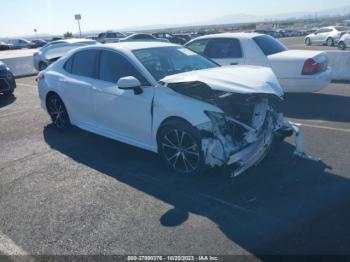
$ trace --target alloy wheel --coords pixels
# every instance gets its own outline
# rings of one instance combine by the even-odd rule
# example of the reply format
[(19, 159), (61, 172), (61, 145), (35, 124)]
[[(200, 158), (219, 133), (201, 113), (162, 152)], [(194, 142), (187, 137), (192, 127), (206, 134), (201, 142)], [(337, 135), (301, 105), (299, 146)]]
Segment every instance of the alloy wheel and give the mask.
[(183, 130), (175, 129), (171, 129), (164, 134), (161, 140), (161, 145), (164, 158), (173, 169), (181, 173), (190, 174), (194, 172), (198, 169), (200, 160), (200, 149), (196, 141), (192, 136), (192, 135)]
[(68, 123), (69, 122), (67, 113), (64, 106), (62, 100), (55, 96), (53, 96), (49, 99), (48, 104), (48, 111), (50, 115), (52, 120), (56, 127), (61, 129), (65, 127)]

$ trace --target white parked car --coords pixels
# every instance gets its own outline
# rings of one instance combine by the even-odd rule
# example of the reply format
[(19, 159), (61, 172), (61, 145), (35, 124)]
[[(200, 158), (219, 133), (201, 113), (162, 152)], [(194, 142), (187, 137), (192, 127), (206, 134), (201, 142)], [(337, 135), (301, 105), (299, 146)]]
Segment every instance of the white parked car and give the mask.
[(184, 45), (188, 48), (200, 54), (205, 55), (221, 65), (235, 65), (239, 64), (265, 66), (272, 68), (285, 92), (316, 92), (328, 86), (331, 80), (330, 74), (331, 70), (328, 66), (328, 60), (326, 52), (302, 50), (288, 50), (282, 43), (270, 36), (256, 33), (224, 33), (204, 36), (195, 39)]
[(116, 32), (108, 31), (106, 32), (100, 33), (97, 38), (97, 41), (103, 44), (110, 43), (114, 43), (119, 42), (119, 40), (126, 37), (126, 35), (120, 32)]
[(338, 44), (338, 48), (342, 50), (344, 50), (349, 47), (350, 47), (350, 31), (349, 31), (345, 33), (339, 41)]
[(59, 40), (51, 42), (46, 45), (33, 54), (33, 60), (34, 66), (37, 71), (41, 71), (45, 69), (52, 63), (57, 60), (69, 51), (76, 48), (88, 45), (93, 45), (97, 44), (97, 41), (88, 39), (66, 39), (64, 40)]
[(311, 46), (309, 45), (318, 44), (332, 46), (333, 46), (338, 43), (338, 42), (342, 36), (346, 33), (346, 31), (350, 30), (349, 28), (342, 26), (336, 26), (332, 27), (326, 27), (322, 28), (311, 34), (310, 34), (305, 37), (305, 44)]
[(165, 39), (157, 38), (154, 36), (150, 34), (138, 33), (134, 33), (136, 34), (132, 34), (124, 38), (120, 39), (119, 38), (119, 42), (126, 42), (143, 41), (150, 41), (165, 42), (169, 43), (169, 40)]
[[(167, 164), (179, 173), (190, 174), (200, 173), (205, 167), (230, 166), (234, 171), (234, 175), (239, 175), (250, 167), (258, 164), (266, 155), (274, 138), (282, 139), (293, 134), (293, 129), (299, 132), (295, 127), (283, 120), (283, 115), (277, 110), (283, 95), (283, 91), (270, 68), (251, 66), (221, 67), (215, 63), (181, 46), (168, 43), (152, 42), (129, 42), (79, 48), (69, 53), (44, 71), (40, 72), (37, 79), (42, 107), (47, 110), (57, 128), (63, 128), (71, 124), (91, 132), (160, 154)], [(296, 153), (300, 155), (304, 155), (299, 142)]]
[(31, 44), (30, 41), (29, 41), (25, 39), (11, 39), (7, 42), (11, 47), (11, 49), (18, 49), (27, 48), (31, 48)]

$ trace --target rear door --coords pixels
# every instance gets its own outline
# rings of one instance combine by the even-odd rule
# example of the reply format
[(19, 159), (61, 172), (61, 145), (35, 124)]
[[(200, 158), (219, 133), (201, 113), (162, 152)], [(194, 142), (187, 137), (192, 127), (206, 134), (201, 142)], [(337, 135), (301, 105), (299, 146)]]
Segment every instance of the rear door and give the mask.
[(94, 111), (92, 105), (92, 92), (95, 88), (94, 84), (94, 80), (97, 76), (97, 57), (98, 51), (93, 49), (89, 49), (78, 52), (67, 61), (63, 69), (68, 73), (58, 79), (61, 90), (62, 98), (68, 110), (71, 120), (76, 123), (84, 126), (95, 127), (95, 120)]
[(206, 56), (212, 59), (221, 65), (233, 65), (244, 64), (244, 60), (242, 47), (239, 39), (233, 38), (218, 38), (216, 39), (211, 39), (208, 44), (204, 52)]

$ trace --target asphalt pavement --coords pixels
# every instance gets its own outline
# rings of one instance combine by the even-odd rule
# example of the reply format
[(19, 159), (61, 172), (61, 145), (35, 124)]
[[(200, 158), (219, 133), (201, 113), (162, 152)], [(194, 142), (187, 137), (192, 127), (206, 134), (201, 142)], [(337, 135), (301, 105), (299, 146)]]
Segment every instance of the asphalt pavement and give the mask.
[(294, 146), (292, 138), (278, 147), (261, 165), (236, 179), (229, 179), (222, 170), (216, 169), (198, 178), (191, 178), (173, 173), (162, 163), (157, 155), (75, 128), (62, 132), (53, 127), (48, 116), (40, 107), (34, 76), (16, 80), (19, 86), (11, 98), (0, 97), (0, 255), (37, 255), (186, 254), (250, 254), (260, 258), (264, 255), (299, 254), (350, 254), (350, 114), (350, 85), (341, 83), (331, 85), (328, 89), (316, 94), (287, 94), (283, 111), (290, 120), (300, 123), (304, 132), (306, 152), (323, 160), (318, 163), (293, 157)]

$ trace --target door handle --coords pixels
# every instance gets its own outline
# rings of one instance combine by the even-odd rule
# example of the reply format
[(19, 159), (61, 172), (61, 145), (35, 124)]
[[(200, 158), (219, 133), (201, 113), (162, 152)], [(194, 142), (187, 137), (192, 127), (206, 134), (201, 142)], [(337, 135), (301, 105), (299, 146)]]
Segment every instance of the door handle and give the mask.
[(232, 62), (234, 63), (230, 63), (230, 65), (238, 65), (240, 63)]

